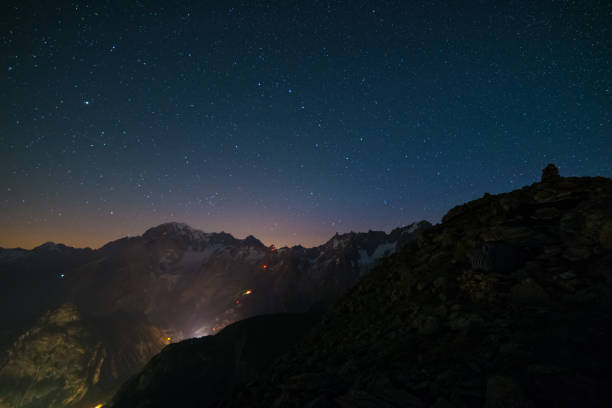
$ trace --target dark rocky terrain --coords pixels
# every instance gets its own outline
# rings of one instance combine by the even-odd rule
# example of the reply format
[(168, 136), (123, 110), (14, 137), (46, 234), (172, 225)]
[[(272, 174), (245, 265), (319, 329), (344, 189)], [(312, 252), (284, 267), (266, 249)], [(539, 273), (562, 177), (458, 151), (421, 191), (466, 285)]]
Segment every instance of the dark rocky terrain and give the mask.
[(505, 194), (486, 196), (450, 210), (440, 224), (427, 231), (413, 244), (388, 257), (343, 296), (310, 335), (241, 392), (221, 405), (225, 407), (548, 407), (612, 407), (612, 354), (609, 349), (612, 338), (612, 180), (604, 178), (562, 178), (550, 167), (544, 171), (542, 182)]
[(215, 406), (219, 399), (225, 398), (267, 367), (277, 358), (302, 337), (320, 317), (320, 313), (266, 315), (249, 318), (228, 326), (217, 335), (185, 340), (179, 343), (169, 345), (149, 362), (141, 372), (125, 383), (110, 405), (114, 408), (134, 408), (180, 406), (205, 408)]
[(166, 336), (156, 327), (141, 321), (132, 319), (125, 315), (109, 317), (95, 321), (82, 317), (75, 305), (67, 303), (43, 316), (31, 327), (17, 338), (7, 351), (0, 367), (0, 407), (82, 407), (94, 405), (111, 393), (134, 372), (138, 370), (167, 344)]
[[(8, 394), (0, 393), (0, 407), (48, 407), (68, 395), (72, 395), (73, 406), (79, 406), (90, 397), (107, 401), (121, 381), (135, 373), (168, 342), (215, 333), (233, 322), (259, 314), (286, 312), (304, 312), (313, 308), (324, 308), (358, 280), (378, 259), (417, 238), (431, 224), (422, 222), (394, 230), (391, 234), (374, 232), (337, 235), (324, 245), (314, 248), (268, 248), (252, 236), (241, 241), (225, 233), (205, 233), (177, 223), (167, 223), (148, 230), (141, 236), (116, 240), (97, 250), (72, 248), (59, 244), (48, 243), (29, 251), (18, 249), (0, 249), (0, 389), (7, 390), (14, 386), (14, 368), (24, 365), (62, 366), (68, 354), (51, 352), (42, 360), (35, 356), (47, 353), (48, 344), (39, 344), (38, 336), (30, 337), (26, 333), (60, 333), (58, 347), (78, 351), (84, 356), (98, 355), (100, 343), (104, 344), (105, 361), (100, 360), (102, 375), (95, 385), (90, 381), (92, 362), (83, 358), (70, 359), (76, 365), (69, 370), (24, 370), (15, 391), (27, 383), (42, 384), (24, 390), (31, 398), (16, 398), (18, 391)], [(78, 316), (77, 323), (59, 326), (40, 318), (55, 310), (62, 310), (66, 303), (73, 305)], [(160, 336), (144, 335), (135, 327), (142, 327)], [(78, 386), (66, 385), (79, 375), (81, 379)], [(76, 326), (83, 335), (72, 336)], [(143, 352), (138, 354), (132, 345)]]

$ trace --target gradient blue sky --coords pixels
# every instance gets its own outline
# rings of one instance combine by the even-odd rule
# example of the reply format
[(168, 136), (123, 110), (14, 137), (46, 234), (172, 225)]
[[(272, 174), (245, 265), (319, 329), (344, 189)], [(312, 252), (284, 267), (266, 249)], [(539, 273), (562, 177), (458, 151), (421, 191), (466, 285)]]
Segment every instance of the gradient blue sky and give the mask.
[(241, 238), (252, 233), (267, 244), (320, 244), (336, 232), (389, 229), (422, 219), (437, 222), (450, 207), (483, 195), (511, 190), (536, 181), (545, 164), (555, 162), (563, 175), (612, 175), (611, 11), (605, 2), (534, 1), (412, 1), (248, 1), (244, 2), (110, 1), (33, 3), (6, 1), (1, 10), (0, 161), (0, 247), (31, 247), (49, 240), (77, 246), (98, 246), (122, 236), (140, 234), (149, 227), (167, 221), (181, 221), (206, 231), (227, 231)]

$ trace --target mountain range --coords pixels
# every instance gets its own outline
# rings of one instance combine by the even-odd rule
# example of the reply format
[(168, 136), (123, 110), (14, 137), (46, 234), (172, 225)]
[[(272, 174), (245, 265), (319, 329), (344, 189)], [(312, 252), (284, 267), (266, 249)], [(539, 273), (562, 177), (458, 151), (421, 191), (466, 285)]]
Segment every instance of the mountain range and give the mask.
[[(226, 233), (205, 233), (181, 223), (166, 223), (150, 229), (141, 236), (124, 238), (111, 242), (96, 250), (72, 248), (61, 244), (47, 243), (31, 250), (0, 248), (0, 319), (3, 323), (0, 329), (0, 407), (82, 406), (109, 398), (119, 384), (137, 371), (164, 346), (184, 339), (210, 335), (237, 321), (253, 316), (272, 313), (300, 313), (327, 309), (340, 294), (353, 285), (380, 259), (414, 240), (432, 225), (423, 221), (387, 233), (378, 231), (337, 235), (319, 247), (269, 248), (252, 236), (239, 240)], [(57, 370), (67, 359), (71, 361), (70, 369)]]

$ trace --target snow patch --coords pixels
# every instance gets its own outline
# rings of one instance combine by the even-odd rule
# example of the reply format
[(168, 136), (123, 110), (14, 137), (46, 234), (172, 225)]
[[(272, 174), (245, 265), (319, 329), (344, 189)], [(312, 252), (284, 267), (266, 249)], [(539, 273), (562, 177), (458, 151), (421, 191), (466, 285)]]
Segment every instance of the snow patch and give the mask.
[(203, 263), (207, 261), (211, 256), (217, 252), (221, 252), (228, 248), (227, 247), (226, 245), (218, 244), (214, 244), (216, 245), (211, 245), (207, 247), (202, 251), (198, 252), (194, 252), (200, 254), (202, 258), (201, 262)]
[(258, 250), (257, 249), (253, 247), (249, 247), (248, 253), (245, 259), (246, 261), (253, 262), (261, 260), (265, 256), (263, 252)]
[(419, 229), (419, 226), (417, 222), (410, 224), (410, 226), (402, 232), (402, 234), (413, 233)]
[(50, 251), (60, 251), (60, 244), (57, 244), (53, 242), (50, 241), (43, 244), (36, 248), (34, 249), (44, 249)]
[(206, 326), (202, 326), (193, 332), (192, 335), (193, 338), (198, 338), (214, 334), (216, 332), (212, 330), (212, 327)]
[(199, 230), (194, 229), (188, 225), (184, 223), (173, 222), (171, 223), (165, 223), (151, 229), (146, 232), (155, 231), (159, 231), (165, 236), (171, 234), (171, 235), (183, 238), (188, 241), (193, 242), (197, 242), (206, 243), (210, 241), (210, 236), (212, 235)]
[(334, 237), (332, 241), (332, 248), (337, 249), (335, 248), (339, 247), (343, 248), (346, 247), (348, 243), (350, 240), (351, 239), (347, 237), (341, 238)]
[(173, 269), (177, 269), (188, 270), (192, 269), (197, 268), (208, 261), (216, 252), (226, 250), (226, 246), (218, 244), (207, 247), (204, 251), (196, 251), (192, 249), (185, 251), (182, 257), (179, 262), (177, 262)]
[(176, 283), (180, 280), (181, 275), (177, 274), (165, 273), (160, 275), (160, 279), (163, 279), (168, 281), (168, 289), (171, 290), (175, 287)]
[(169, 249), (164, 252), (162, 256), (159, 260), (159, 264), (164, 267), (169, 265), (177, 261), (179, 257), (176, 251), (172, 249)]
[(372, 265), (379, 259), (383, 257), (387, 254), (391, 254), (395, 252), (396, 248), (396, 242), (389, 242), (391, 243), (380, 244), (371, 255), (368, 255), (367, 251), (362, 249), (359, 250), (359, 256), (360, 254), (359, 263), (360, 267), (368, 267)]

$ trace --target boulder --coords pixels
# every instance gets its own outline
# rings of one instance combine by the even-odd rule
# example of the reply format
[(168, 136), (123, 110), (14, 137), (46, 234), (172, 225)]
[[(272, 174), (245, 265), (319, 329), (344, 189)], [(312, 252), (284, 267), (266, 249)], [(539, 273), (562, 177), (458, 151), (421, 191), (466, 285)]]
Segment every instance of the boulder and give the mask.
[(557, 181), (561, 179), (561, 177), (558, 169), (554, 164), (550, 163), (543, 169), (542, 173), (541, 182), (544, 183), (548, 183)]

